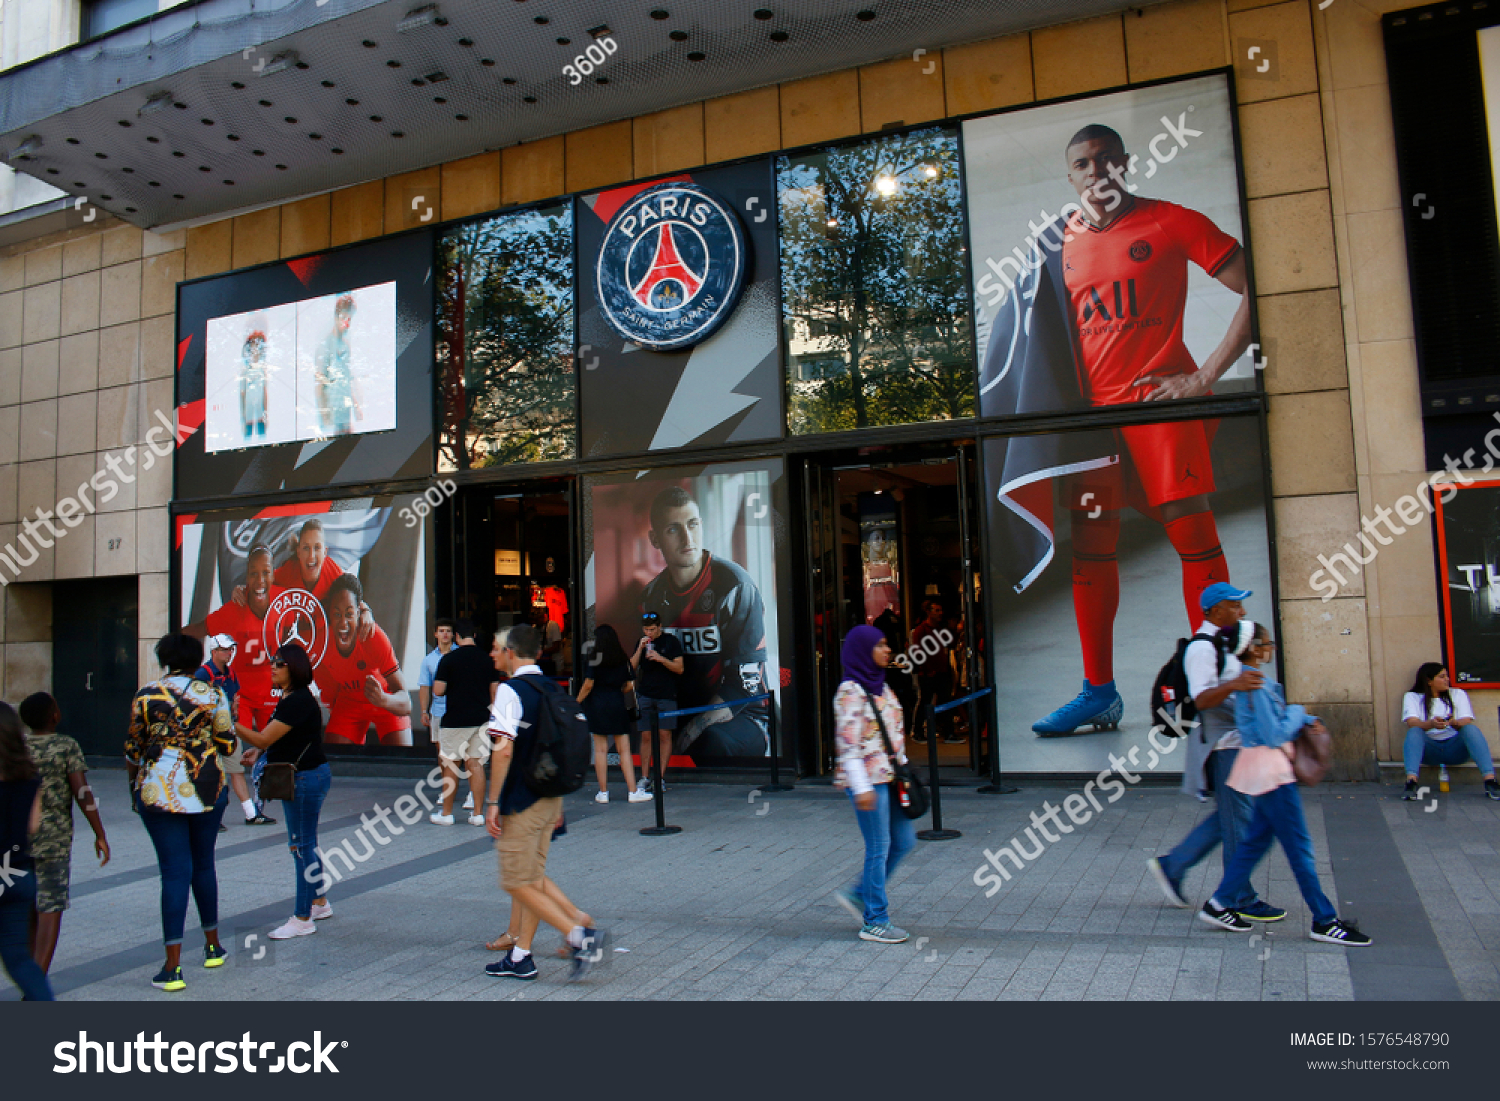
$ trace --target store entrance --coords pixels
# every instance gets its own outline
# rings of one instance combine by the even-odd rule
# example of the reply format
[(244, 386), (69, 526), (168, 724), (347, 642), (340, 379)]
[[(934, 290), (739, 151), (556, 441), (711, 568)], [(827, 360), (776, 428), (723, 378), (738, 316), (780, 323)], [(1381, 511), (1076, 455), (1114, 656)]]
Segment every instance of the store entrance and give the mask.
[(455, 539), (453, 597), (454, 615), (472, 619), (478, 627), (491, 632), (528, 622), (543, 631), (544, 649), (540, 663), (544, 672), (561, 680), (571, 678), (574, 668), (574, 613), (579, 595), (574, 587), (578, 573), (574, 556), (575, 495), (572, 480), (552, 480), (519, 486), (468, 486), (457, 495), (452, 519)]
[(843, 638), (857, 624), (880, 626), (895, 653), (888, 677), (905, 710), (909, 756), (921, 764), (927, 757), (926, 739), (935, 736), (940, 765), (947, 776), (970, 775), (987, 768), (988, 707), (975, 708), (976, 732), (967, 706), (938, 715), (934, 732), (925, 721), (926, 703), (953, 700), (985, 685), (985, 625), (980, 602), (977, 467), (972, 444), (945, 447), (869, 449), (809, 461), (804, 468), (807, 519), (810, 605), (808, 626), (816, 661), (816, 769), (830, 772), (834, 763), (833, 700), (844, 673), (839, 658)]

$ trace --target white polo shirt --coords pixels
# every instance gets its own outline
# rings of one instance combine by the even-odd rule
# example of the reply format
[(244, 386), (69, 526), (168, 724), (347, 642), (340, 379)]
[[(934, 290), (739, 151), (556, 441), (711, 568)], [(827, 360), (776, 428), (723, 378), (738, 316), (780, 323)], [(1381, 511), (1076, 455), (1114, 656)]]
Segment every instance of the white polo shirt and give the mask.
[[(1215, 643), (1199, 639), (1191, 642), (1184, 652), (1183, 664), (1190, 694), (1195, 700), (1201, 693), (1237, 678), (1243, 670), (1242, 663), (1231, 653), (1226, 652), (1222, 673), (1219, 672)], [(1238, 748), (1242, 745), (1239, 731), (1232, 729), (1217, 739), (1214, 749)], [(1215, 710), (1216, 718), (1228, 720), (1229, 725), (1233, 725), (1232, 694)], [(1205, 620), (1194, 633), (1203, 634), (1218, 634), (1219, 628)]]

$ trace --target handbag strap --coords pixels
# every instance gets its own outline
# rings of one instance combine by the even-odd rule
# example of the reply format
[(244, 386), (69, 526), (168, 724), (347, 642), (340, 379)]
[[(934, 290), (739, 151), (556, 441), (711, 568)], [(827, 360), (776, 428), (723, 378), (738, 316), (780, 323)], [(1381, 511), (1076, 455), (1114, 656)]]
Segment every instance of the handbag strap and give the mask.
[(881, 734), (883, 744), (893, 769), (899, 771), (899, 764), (893, 747), (874, 696), (867, 689), (863, 689), (872, 709), (876, 722)]

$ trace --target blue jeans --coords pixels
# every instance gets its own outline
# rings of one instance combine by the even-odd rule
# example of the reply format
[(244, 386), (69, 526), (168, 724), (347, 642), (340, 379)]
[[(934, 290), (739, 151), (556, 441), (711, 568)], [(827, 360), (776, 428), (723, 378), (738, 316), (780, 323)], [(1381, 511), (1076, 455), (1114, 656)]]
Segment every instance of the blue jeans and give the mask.
[(1475, 723), (1468, 723), (1458, 728), (1455, 737), (1435, 741), (1430, 732), (1414, 727), (1409, 727), (1404, 743), (1403, 756), (1406, 775), (1416, 775), (1421, 765), (1457, 765), (1472, 760), (1486, 777), (1494, 772), (1492, 756), (1484, 736)]
[(327, 762), (313, 769), (297, 772), (295, 780), (295, 799), (283, 802), (290, 846), (294, 859), (296, 874), (294, 915), (301, 920), (309, 920), (314, 899), (325, 895), (327, 885), (317, 852), (318, 844), (317, 830), (321, 808), (331, 786), (331, 769)]
[(856, 809), (857, 820), (865, 843), (865, 856), (862, 874), (850, 889), (863, 901), (863, 921), (869, 925), (887, 924), (889, 920), (886, 884), (899, 864), (915, 845), (915, 826), (895, 804), (895, 786), (890, 783), (875, 784), (876, 806), (868, 811)]
[(1215, 899), (1222, 907), (1224, 900), (1248, 889), (1250, 875), (1269, 849), (1273, 838), (1280, 842), (1315, 924), (1326, 924), (1337, 916), (1335, 907), (1322, 891), (1316, 874), (1312, 842), (1307, 827), (1297, 783), (1289, 783), (1251, 799), (1253, 811), (1249, 825), (1242, 836), (1233, 858), (1227, 862), (1224, 877), (1214, 893)]
[[(1210, 757), (1217, 807), (1216, 812), (1202, 820), (1174, 849), (1159, 859), (1162, 868), (1174, 883), (1180, 883), (1188, 871), (1222, 843), (1224, 865), (1228, 866), (1236, 852), (1251, 819), (1251, 798), (1228, 787), (1227, 780), (1238, 754), (1238, 748), (1211, 751)], [(1242, 892), (1228, 899), (1220, 895), (1221, 904), (1230, 909), (1247, 907), (1256, 901), (1257, 896), (1247, 877)]]
[(8, 887), (0, 880), (0, 961), (26, 1001), (54, 1001), (53, 993), (46, 975), (32, 957), (29, 941), (31, 916), (36, 897), (36, 886), (34, 868), (13, 870)]
[(168, 947), (182, 944), (189, 893), (196, 903), (201, 927), (205, 932), (216, 930), (218, 896), (215, 863), (215, 848), (228, 797), (228, 788), (225, 784), (213, 809), (206, 812), (187, 814), (172, 813), (145, 806), (140, 807), (140, 816), (156, 851), (161, 881), (161, 899), (160, 904), (164, 943)]

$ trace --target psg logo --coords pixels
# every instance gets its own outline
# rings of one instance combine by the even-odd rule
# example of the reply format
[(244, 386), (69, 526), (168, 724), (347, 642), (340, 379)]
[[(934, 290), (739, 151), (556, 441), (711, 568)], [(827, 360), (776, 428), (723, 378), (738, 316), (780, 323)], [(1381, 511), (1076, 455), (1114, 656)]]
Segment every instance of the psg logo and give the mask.
[(1129, 248), (1129, 254), (1132, 259), (1138, 262), (1143, 262), (1151, 257), (1152, 251), (1151, 245), (1146, 241), (1142, 239), (1132, 243)]
[(622, 207), (608, 225), (596, 266), (598, 295), (605, 321), (623, 338), (648, 349), (666, 351), (692, 346), (708, 338), (732, 313), (743, 284), (747, 257), (744, 233), (732, 209), (697, 184), (674, 182), (648, 188)]
[(306, 590), (292, 589), (283, 592), (272, 600), (262, 623), (262, 643), (265, 653), (274, 655), (281, 645), (291, 642), (298, 643), (305, 649), (314, 668), (318, 667), (325, 652), (329, 637), (329, 630), (322, 603)]

